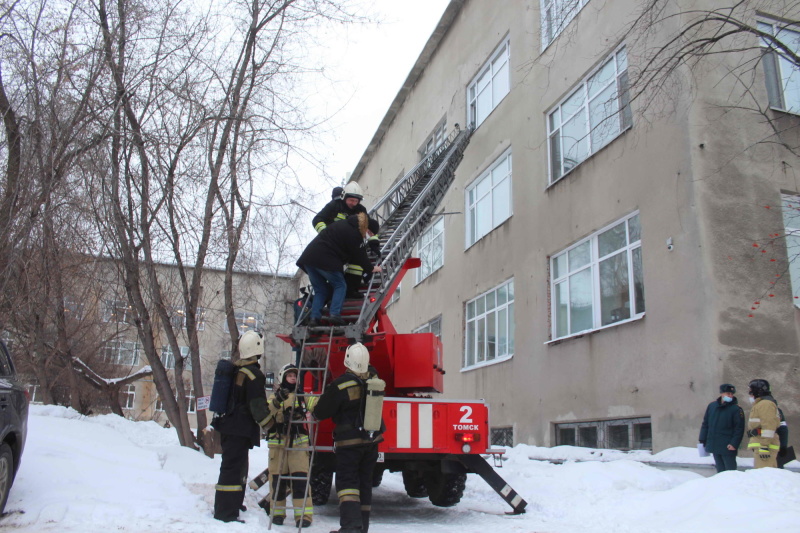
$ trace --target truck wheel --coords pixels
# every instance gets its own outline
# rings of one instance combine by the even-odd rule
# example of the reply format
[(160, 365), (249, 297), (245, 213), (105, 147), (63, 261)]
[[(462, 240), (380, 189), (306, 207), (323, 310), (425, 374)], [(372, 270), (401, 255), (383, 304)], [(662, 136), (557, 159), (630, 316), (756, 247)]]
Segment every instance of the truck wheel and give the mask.
[(413, 498), (422, 498), (428, 496), (428, 492), (425, 485), (424, 479), (421, 472), (413, 471), (403, 471), (402, 474), (404, 485), (407, 495)]
[(372, 487), (375, 488), (381, 486), (382, 478), (384, 473), (384, 469), (379, 467), (375, 467), (373, 471)]
[(434, 505), (442, 507), (448, 507), (456, 505), (462, 497), (466, 482), (466, 473), (445, 473), (438, 471), (429, 471), (425, 473), (425, 483), (430, 501)]
[(12, 450), (5, 442), (0, 445), (0, 514), (4, 511), (9, 495), (14, 478), (14, 462)]
[(329, 501), (333, 477), (333, 472), (331, 471), (322, 469), (318, 470), (314, 469), (311, 474), (310, 485), (313, 505), (318, 506), (324, 505)]

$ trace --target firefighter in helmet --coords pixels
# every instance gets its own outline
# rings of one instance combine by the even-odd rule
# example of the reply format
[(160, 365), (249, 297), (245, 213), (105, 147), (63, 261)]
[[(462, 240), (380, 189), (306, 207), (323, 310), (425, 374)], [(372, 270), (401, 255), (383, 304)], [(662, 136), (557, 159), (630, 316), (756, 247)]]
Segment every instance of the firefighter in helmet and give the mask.
[(262, 335), (254, 331), (247, 331), (240, 337), (238, 345), (240, 359), (234, 363), (238, 368), (234, 378), (231, 394), (234, 407), (230, 414), (215, 417), (211, 424), (221, 435), (222, 458), (219, 477), (216, 487), (214, 509), (214, 518), (226, 522), (241, 521), (238, 516), (243, 507), (244, 491), (248, 470), (248, 451), (255, 446), (259, 446), (262, 428), (270, 424), (272, 420), (266, 403), (265, 384), (265, 376), (259, 367), (258, 360), (264, 352), (264, 341)]
[(340, 528), (337, 533), (367, 533), (369, 528), (372, 494), (373, 470), (378, 458), (378, 443), (383, 440), (384, 424), (381, 418), (384, 382), (378, 378), (377, 373), (369, 364), (369, 351), (359, 342), (348, 347), (344, 360), (346, 372), (328, 385), (321, 396), (309, 398), (309, 409), (317, 420), (332, 418), (335, 425), (334, 436), (336, 462), (336, 489), (340, 504)]
[(753, 405), (749, 415), (747, 436), (751, 437), (747, 448), (754, 452), (754, 468), (777, 467), (777, 454), (780, 449), (779, 438), (777, 432), (781, 422), (776, 403), (771, 395), (769, 382), (763, 379), (754, 379), (749, 384), (750, 401)]
[[(306, 495), (306, 487), (309, 468), (309, 441), (308, 432), (304, 424), (306, 412), (304, 400), (296, 395), (298, 374), (298, 367), (291, 363), (283, 366), (279, 373), (279, 385), (276, 391), (270, 395), (267, 401), (269, 410), (276, 421), (267, 434), (269, 451), (270, 497), (273, 524), (283, 525), (286, 515), (286, 497), (291, 485), (292, 503), (296, 527), (308, 527), (312, 524), (313, 508), (310, 494)], [(291, 482), (284, 480), (279, 484), (279, 475), (292, 477)]]

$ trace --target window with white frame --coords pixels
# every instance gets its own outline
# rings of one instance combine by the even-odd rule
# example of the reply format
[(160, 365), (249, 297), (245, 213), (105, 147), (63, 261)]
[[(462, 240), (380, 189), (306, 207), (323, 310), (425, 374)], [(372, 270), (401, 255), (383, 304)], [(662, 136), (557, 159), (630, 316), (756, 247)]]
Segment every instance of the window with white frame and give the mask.
[(490, 168), (469, 186), (465, 192), (467, 213), (466, 246), (470, 246), (497, 227), (512, 215), (512, 157), (510, 149), (493, 163)]
[[(236, 311), (234, 314), (240, 336), (247, 331), (259, 331), (263, 325), (263, 318), (261, 314), (250, 311)], [(225, 332), (229, 332), (228, 323), (226, 319), (224, 322), (224, 328)]]
[(101, 320), (104, 322), (133, 323), (133, 309), (126, 301), (120, 300), (106, 300), (104, 303), (103, 313)]
[(441, 338), (441, 323), (443, 317), (439, 316), (427, 323), (414, 330), (413, 329), (413, 333), (433, 333), (437, 338)]
[(782, 212), (784, 225), (787, 254), (788, 267), (794, 304), (800, 308), (800, 196), (796, 195), (784, 194), (782, 197)]
[(583, 7), (587, 4), (589, 0), (545, 0), (541, 2), (541, 29), (542, 47), (545, 48), (556, 38)]
[(186, 397), (187, 413), (196, 413), (196, 399), (194, 394), (193, 387), (190, 387)]
[(123, 409), (133, 409), (135, 404), (135, 385), (130, 384), (120, 389), (120, 403)]
[(468, 114), (467, 122), (477, 128), (508, 93), (510, 89), (510, 42), (507, 37), (502, 44), (493, 52), (490, 58), (481, 68), (476, 76), (468, 86), (467, 95), (468, 100), (467, 105)]
[(552, 340), (555, 340), (642, 316), (645, 311), (641, 245), (641, 232), (639, 214), (634, 213), (551, 257)]
[(444, 218), (440, 217), (430, 225), (421, 236), (417, 244), (417, 254), (421, 261), (421, 265), (416, 271), (416, 283), (419, 283), (443, 266), (444, 256)]
[(84, 313), (84, 303), (76, 301), (73, 297), (68, 296), (63, 298), (64, 311), (66, 319), (79, 320), (83, 319)]
[(466, 303), (466, 317), (465, 350), (462, 369), (469, 369), (509, 359), (514, 354), (514, 283), (512, 279)]
[(595, 71), (581, 82), (562, 102), (549, 112), (547, 120), (549, 141), (550, 183), (555, 182), (591, 155), (595, 153), (632, 125), (626, 50), (623, 46), (613, 54)]
[(105, 362), (113, 364), (131, 366), (137, 366), (139, 363), (139, 346), (138, 342), (134, 342), (118, 340), (113, 340), (105, 343), (101, 350), (101, 356)]
[(164, 411), (164, 407), (163, 402), (159, 396), (156, 400), (155, 404), (154, 409), (157, 412), (162, 412)]
[[(796, 60), (797, 54), (800, 54), (800, 27), (796, 24), (790, 25), (767, 19), (757, 21), (757, 29), (768, 36), (760, 39), (761, 45), (764, 49), (763, 63), (770, 106), (774, 108), (793, 113), (800, 114), (800, 70)], [(787, 53), (782, 47), (788, 48), (792, 54)]]
[[(170, 318), (173, 328), (178, 329), (187, 329), (187, 315), (184, 306), (171, 308), (170, 310), (171, 318)], [(201, 307), (197, 307), (195, 318), (196, 320), (196, 327), (197, 331), (204, 331), (205, 309)]]
[[(174, 369), (175, 365), (175, 358), (170, 345), (168, 344), (162, 347), (162, 356), (161, 358), (165, 368), (170, 369)], [(184, 361), (185, 369), (191, 369), (191, 359), (188, 357), (189, 353), (189, 346), (180, 346), (181, 357)]]
[(421, 160), (431, 153), (444, 143), (446, 136), (446, 121), (442, 120), (440, 124), (438, 124), (431, 135), (425, 141), (419, 151)]

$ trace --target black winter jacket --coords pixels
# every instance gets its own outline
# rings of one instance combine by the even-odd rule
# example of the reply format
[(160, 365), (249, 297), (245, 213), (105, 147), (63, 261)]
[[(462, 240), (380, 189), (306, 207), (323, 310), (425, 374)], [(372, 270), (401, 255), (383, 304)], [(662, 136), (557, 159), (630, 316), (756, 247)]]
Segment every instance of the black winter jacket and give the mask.
[(363, 428), (363, 421), (364, 405), (366, 394), (366, 382), (348, 371), (328, 385), (314, 407), (313, 414), (316, 419), (320, 420), (331, 418), (335, 424), (334, 435), (334, 440), (336, 447), (341, 448), (376, 443), (383, 440), (382, 434), (386, 426), (381, 422), (382, 430), (371, 438)]
[[(705, 413), (700, 432), (699, 441), (705, 443), (706, 452), (717, 454), (736, 454), (743, 437), (745, 424), (744, 414), (736, 398), (729, 402), (722, 402), (721, 397), (708, 405)], [(733, 451), (726, 449), (729, 444), (735, 447)]]
[[(784, 413), (780, 407), (778, 407), (778, 413), (780, 420), (780, 425), (776, 431), (779, 438), (779, 445), (782, 450), (788, 447), (788, 426), (786, 422)], [(768, 395), (763, 398), (773, 402), (778, 406), (778, 402), (770, 395)]]
[(344, 199), (334, 199), (325, 206), (312, 220), (312, 224), (314, 228), (318, 233), (335, 222), (343, 220), (350, 216), (356, 215), (361, 212), (367, 213), (366, 209), (360, 202), (352, 209), (348, 207)]
[(266, 401), (265, 384), (266, 379), (255, 358), (249, 358), (235, 363), (240, 367), (235, 377), (232, 393), (234, 400), (234, 408), (231, 414), (215, 417), (210, 424), (218, 431), (223, 434), (247, 437), (251, 438), (251, 448), (259, 445), (261, 434), (260, 428), (266, 425), (271, 419)]
[(357, 216), (351, 216), (342, 222), (334, 224), (316, 236), (308, 245), (296, 263), (298, 267), (305, 271), (305, 265), (328, 271), (342, 271), (345, 264), (349, 263), (360, 265), (365, 272), (372, 272), (373, 266), (367, 254), (364, 240), (358, 228), (358, 220)]

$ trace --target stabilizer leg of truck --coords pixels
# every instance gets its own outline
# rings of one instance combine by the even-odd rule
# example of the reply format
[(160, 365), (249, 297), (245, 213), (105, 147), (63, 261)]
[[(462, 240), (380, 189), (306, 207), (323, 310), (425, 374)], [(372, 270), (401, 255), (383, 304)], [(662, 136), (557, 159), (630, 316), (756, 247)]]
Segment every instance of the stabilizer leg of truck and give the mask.
[(513, 512), (509, 514), (522, 514), (526, 512), (525, 509), (527, 502), (512, 488), (503, 479), (489, 464), (481, 455), (458, 455), (457, 458), (469, 471), (479, 475), (512, 507)]

